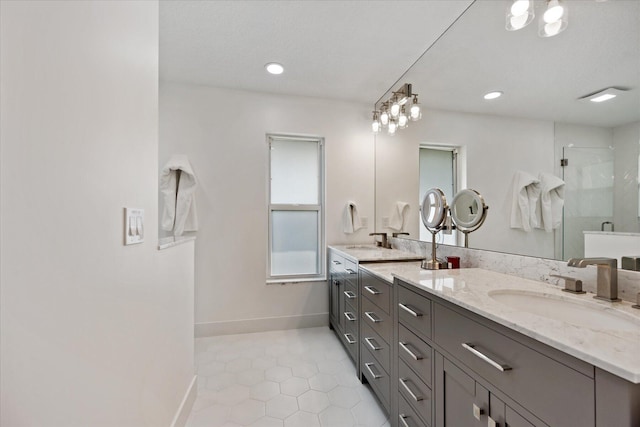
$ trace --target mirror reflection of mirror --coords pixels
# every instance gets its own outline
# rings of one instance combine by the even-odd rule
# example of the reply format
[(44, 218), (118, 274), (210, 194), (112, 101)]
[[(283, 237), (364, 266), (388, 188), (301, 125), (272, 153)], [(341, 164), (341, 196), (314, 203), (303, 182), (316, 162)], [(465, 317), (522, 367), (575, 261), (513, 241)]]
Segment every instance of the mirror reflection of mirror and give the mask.
[(468, 234), (480, 228), (486, 219), (488, 207), (485, 203), (483, 198), (477, 191), (470, 189), (463, 189), (458, 192), (454, 198), (451, 205), (451, 218), (457, 229), (464, 233), (464, 247), (468, 247)]
[[(518, 31), (505, 31), (504, 1), (476, 1), (458, 20), (399, 80), (412, 83), (423, 107), (423, 118), (395, 136), (393, 141), (383, 133), (376, 135), (376, 201), (405, 199), (422, 193), (419, 147), (432, 141), (457, 148), (467, 157), (455, 176), (464, 176), (457, 188), (483, 188), (483, 195), (492, 202), (492, 213), (472, 238), (471, 247), (537, 257), (563, 259), (569, 255), (579, 257), (584, 250), (586, 233), (635, 233), (640, 242), (640, 187), (638, 177), (640, 155), (640, 1), (570, 2), (571, 22), (565, 31), (555, 37), (542, 38), (528, 27)], [(566, 181), (565, 210), (561, 226), (551, 232), (536, 230), (530, 233), (509, 229), (509, 196), (513, 173), (518, 170), (552, 174)], [(597, 158), (598, 164), (582, 162), (579, 151), (569, 147), (613, 148), (606, 159)], [(610, 101), (597, 103), (578, 99), (608, 87), (627, 88)], [(420, 221), (416, 214), (411, 235), (428, 241), (430, 233), (421, 232)], [(607, 208), (591, 199), (601, 192), (608, 194)], [(590, 217), (581, 214), (595, 206), (607, 214)], [(504, 92), (498, 99), (485, 100), (482, 95), (492, 91)], [(615, 232), (601, 230), (603, 221), (615, 223)], [(603, 174), (605, 166), (612, 172), (605, 191)], [(560, 161), (566, 158), (569, 166), (561, 166)]]

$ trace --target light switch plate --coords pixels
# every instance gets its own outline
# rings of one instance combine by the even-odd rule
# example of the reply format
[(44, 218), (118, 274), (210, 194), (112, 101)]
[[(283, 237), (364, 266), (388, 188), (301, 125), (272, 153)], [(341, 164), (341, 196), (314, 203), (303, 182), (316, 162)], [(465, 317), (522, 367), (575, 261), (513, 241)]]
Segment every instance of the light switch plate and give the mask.
[(365, 229), (369, 228), (368, 227), (368, 217), (361, 217), (360, 219), (362, 228)]
[(125, 219), (124, 224), (124, 244), (127, 245), (142, 243), (144, 240), (144, 209), (132, 208), (124, 208)]

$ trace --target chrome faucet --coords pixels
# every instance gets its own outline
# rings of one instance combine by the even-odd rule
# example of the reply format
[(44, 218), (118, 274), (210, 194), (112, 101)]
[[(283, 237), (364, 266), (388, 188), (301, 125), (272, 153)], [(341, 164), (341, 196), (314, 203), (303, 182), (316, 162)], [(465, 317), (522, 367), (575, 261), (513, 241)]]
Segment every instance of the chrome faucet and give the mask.
[(375, 241), (376, 245), (385, 248), (390, 249), (391, 247), (387, 239), (387, 233), (371, 233), (368, 235), (373, 236), (381, 236), (381, 241)]
[(568, 260), (568, 266), (580, 268), (584, 268), (588, 265), (597, 265), (597, 292), (595, 298), (612, 302), (621, 300), (618, 298), (617, 279), (617, 259), (611, 258), (572, 258)]

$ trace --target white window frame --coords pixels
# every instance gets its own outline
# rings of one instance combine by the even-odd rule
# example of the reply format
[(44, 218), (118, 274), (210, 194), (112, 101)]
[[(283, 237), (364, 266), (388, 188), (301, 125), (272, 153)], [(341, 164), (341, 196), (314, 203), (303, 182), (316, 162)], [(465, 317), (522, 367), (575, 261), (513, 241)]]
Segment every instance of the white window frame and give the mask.
[[(325, 267), (326, 263), (325, 246), (325, 222), (324, 217), (325, 195), (325, 187), (324, 138), (319, 136), (287, 134), (267, 134), (266, 140), (269, 154), (268, 159), (267, 202), (268, 227), (267, 270), (267, 283), (280, 283), (314, 281), (322, 281), (326, 280), (326, 274)], [(315, 205), (305, 204), (271, 204), (271, 145), (273, 140), (306, 141), (316, 142), (318, 145), (318, 158), (319, 164), (318, 171), (318, 192), (319, 204)], [(317, 274), (275, 275), (271, 275), (272, 243), (273, 236), (272, 223), (272, 215), (273, 211), (310, 211), (318, 213), (318, 239)]]

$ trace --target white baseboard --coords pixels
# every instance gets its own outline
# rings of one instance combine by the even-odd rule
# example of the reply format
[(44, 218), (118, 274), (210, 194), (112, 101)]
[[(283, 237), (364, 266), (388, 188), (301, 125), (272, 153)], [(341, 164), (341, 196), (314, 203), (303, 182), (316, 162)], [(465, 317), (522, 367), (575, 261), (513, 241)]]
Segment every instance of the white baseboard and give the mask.
[(224, 335), (260, 332), (276, 330), (295, 329), (325, 326), (329, 326), (329, 317), (328, 313), (318, 313), (316, 314), (263, 318), (228, 321), (197, 323), (195, 325), (195, 337), (202, 337)]
[(184, 427), (186, 424), (190, 414), (192, 408), (197, 396), (197, 376), (194, 376), (189, 386), (177, 411), (171, 424), (171, 427)]

